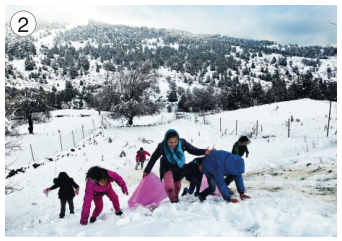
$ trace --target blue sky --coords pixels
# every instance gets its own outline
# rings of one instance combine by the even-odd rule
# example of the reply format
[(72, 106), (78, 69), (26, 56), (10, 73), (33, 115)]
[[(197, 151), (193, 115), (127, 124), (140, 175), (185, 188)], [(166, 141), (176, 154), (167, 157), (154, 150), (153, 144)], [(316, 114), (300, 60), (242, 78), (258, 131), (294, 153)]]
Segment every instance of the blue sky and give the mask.
[(82, 6), (78, 5), (72, 6), (65, 5), (53, 6), (31, 6), (19, 5), (15, 6), (7, 5), (5, 8), (5, 20), (10, 21), (12, 15), (18, 11), (23, 10), (29, 11), (38, 19), (42, 19), (48, 21), (78, 23), (85, 23), (88, 19), (92, 19), (109, 23), (118, 24), (123, 24), (131, 26), (145, 26), (159, 28), (177, 29), (196, 33), (219, 34), (239, 38), (244, 38), (262, 40), (269, 40), (284, 44), (295, 43), (302, 45), (327, 45), (325, 44), (337, 45), (337, 26), (329, 24), (328, 19), (332, 22), (337, 22), (337, 5), (275, 5), (273, 6), (267, 5), (178, 5), (170, 6), (166, 5), (154, 6), (148, 5), (138, 6), (134, 5), (130, 6)]

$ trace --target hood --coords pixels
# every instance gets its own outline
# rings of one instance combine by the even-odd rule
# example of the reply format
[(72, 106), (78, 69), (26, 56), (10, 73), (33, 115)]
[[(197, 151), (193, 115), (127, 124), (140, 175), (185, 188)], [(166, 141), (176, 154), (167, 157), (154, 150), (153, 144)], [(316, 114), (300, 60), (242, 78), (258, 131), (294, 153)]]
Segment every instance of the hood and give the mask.
[[(185, 157), (180, 141), (179, 135), (177, 131), (173, 129), (170, 129), (165, 133), (163, 142), (164, 148), (164, 152), (166, 156), (166, 159), (171, 163), (177, 163), (180, 168), (182, 168), (185, 162)], [(174, 132), (177, 134), (178, 142), (174, 150), (171, 149), (167, 143), (166, 138), (166, 137), (170, 132)]]
[(68, 179), (69, 179), (69, 177), (66, 172), (60, 172), (58, 178), (59, 180)]
[(167, 134), (171, 132), (175, 132), (177, 135), (179, 141), (179, 135), (177, 131), (173, 129), (170, 129), (165, 133), (164, 138), (164, 144), (166, 142), (166, 138)]
[(246, 145), (247, 145), (251, 143), (251, 141), (247, 136), (243, 136), (239, 138), (238, 143), (239, 146)]
[(239, 175), (245, 172), (245, 166), (244, 159), (239, 156), (231, 154), (232, 155), (228, 155), (224, 162), (224, 166), (227, 173), (235, 175)]
[(57, 179), (56, 177), (54, 180), (55, 185), (56, 184), (59, 183), (65, 183), (69, 182), (71, 178), (68, 176), (66, 172), (60, 172)]

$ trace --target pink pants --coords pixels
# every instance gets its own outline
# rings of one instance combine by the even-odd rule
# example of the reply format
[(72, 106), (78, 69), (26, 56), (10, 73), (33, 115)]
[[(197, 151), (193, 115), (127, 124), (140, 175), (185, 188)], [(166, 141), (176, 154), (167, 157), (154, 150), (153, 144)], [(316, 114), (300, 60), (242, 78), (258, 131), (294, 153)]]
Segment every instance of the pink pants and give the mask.
[(167, 172), (166, 172), (163, 177), (165, 185), (165, 189), (169, 198), (171, 202), (173, 201), (177, 201), (177, 198), (179, 193), (181, 189), (181, 180), (177, 181), (179, 182), (174, 182), (172, 171), (171, 170)]
[[(98, 217), (101, 212), (103, 208), (103, 204), (102, 195), (100, 196), (95, 196), (93, 199), (93, 200), (95, 204), (95, 208), (93, 212), (92, 217), (94, 218)], [(118, 197), (112, 188), (109, 188), (107, 192), (104, 194), (112, 201), (115, 211), (119, 211), (120, 210), (120, 206)]]

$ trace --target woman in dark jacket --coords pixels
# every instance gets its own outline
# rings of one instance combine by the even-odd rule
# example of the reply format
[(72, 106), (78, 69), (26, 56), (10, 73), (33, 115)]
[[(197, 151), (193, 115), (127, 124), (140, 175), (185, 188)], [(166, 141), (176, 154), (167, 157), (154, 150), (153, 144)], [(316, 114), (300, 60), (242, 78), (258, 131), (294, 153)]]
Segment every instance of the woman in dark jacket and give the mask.
[[(54, 178), (53, 183), (54, 181), (54, 185), (49, 188), (45, 189), (48, 190), (53, 190), (57, 188), (60, 188), (58, 194), (58, 196), (61, 201), (61, 207), (60, 218), (63, 218), (65, 215), (65, 210), (66, 202), (68, 202), (70, 211), (70, 214), (74, 214), (74, 210), (73, 199), (75, 195), (75, 192), (78, 196), (79, 192), (79, 186), (75, 183), (73, 179), (68, 176), (66, 172), (60, 172), (58, 178)], [(74, 188), (76, 189), (74, 192)]]
[(145, 169), (143, 174), (143, 178), (148, 175), (151, 171), (156, 161), (162, 156), (160, 160), (160, 176), (161, 182), (164, 178), (165, 185), (165, 189), (171, 202), (173, 203), (178, 202), (178, 195), (180, 191), (181, 187), (181, 179), (183, 179), (185, 175), (185, 157), (184, 152), (185, 150), (194, 155), (210, 155), (210, 152), (214, 151), (215, 149), (208, 150), (204, 149), (198, 149), (191, 145), (184, 139), (179, 138), (177, 131), (173, 129), (169, 129), (165, 134), (164, 139), (161, 143), (159, 143), (156, 149), (152, 155), (148, 164)]

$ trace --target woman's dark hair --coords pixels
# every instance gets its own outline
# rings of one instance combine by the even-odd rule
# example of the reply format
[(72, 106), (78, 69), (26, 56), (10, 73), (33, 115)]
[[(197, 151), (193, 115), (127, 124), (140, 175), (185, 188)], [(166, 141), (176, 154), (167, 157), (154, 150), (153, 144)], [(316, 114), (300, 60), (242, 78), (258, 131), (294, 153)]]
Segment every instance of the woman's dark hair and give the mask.
[(203, 164), (202, 163), (204, 157), (199, 157), (201, 158), (196, 158), (196, 161), (198, 162), (196, 162), (198, 166)]
[(177, 137), (178, 140), (178, 134), (175, 132), (169, 132), (166, 136), (166, 140), (167, 142), (170, 138)]
[(101, 179), (107, 180), (109, 179), (109, 175), (106, 169), (102, 168), (98, 166), (93, 166), (95, 167), (91, 167), (86, 174), (86, 179), (88, 178), (94, 179), (97, 181), (103, 180)]

